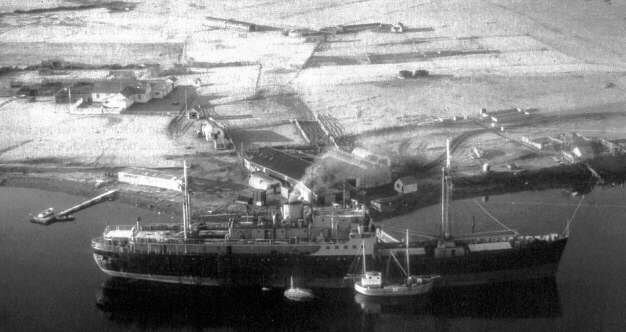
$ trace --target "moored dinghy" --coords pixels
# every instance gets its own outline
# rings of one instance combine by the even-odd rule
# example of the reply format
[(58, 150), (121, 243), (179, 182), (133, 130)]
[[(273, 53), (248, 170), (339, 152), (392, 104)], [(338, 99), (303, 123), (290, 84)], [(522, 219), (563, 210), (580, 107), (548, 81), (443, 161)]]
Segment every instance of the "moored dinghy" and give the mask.
[(310, 300), (314, 298), (313, 292), (309, 289), (297, 287), (294, 287), (293, 275), (290, 278), (290, 288), (284, 291), (284, 296), (291, 301), (306, 301)]

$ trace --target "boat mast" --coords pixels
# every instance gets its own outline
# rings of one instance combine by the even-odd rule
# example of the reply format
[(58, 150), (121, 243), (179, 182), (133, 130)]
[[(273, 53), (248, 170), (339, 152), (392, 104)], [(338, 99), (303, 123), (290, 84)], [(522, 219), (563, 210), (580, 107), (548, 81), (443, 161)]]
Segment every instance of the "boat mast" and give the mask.
[(186, 159), (183, 162), (183, 230), (184, 240), (187, 240), (189, 212), (188, 188), (187, 173), (187, 168)]
[(442, 167), (441, 186), (442, 215), (441, 216), (441, 234), (442, 240), (448, 240), (450, 237), (449, 210), (449, 187), (450, 187), (448, 174), (450, 167), (450, 140), (446, 138), (446, 160), (445, 167)]
[(362, 248), (363, 264), (363, 273), (365, 276), (366, 272), (366, 263), (365, 246), (364, 241), (362, 241)]
[(187, 212), (187, 232), (190, 232), (191, 212), (190, 196), (189, 194), (188, 185), (189, 181), (188, 180), (188, 176), (186, 172), (185, 177), (185, 192), (186, 196)]
[(406, 233), (406, 251), (405, 255), (406, 257), (407, 275), (407, 279), (410, 275), (410, 268), (409, 249), (409, 231), (407, 228)]

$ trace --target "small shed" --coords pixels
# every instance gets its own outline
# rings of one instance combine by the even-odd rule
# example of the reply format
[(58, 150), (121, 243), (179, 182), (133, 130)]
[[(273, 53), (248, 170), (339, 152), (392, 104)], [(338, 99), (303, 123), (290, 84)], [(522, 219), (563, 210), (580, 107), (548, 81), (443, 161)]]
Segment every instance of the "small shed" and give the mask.
[(406, 176), (397, 179), (394, 184), (394, 189), (399, 193), (405, 194), (415, 192), (418, 190), (418, 183), (416, 178), (412, 176)]

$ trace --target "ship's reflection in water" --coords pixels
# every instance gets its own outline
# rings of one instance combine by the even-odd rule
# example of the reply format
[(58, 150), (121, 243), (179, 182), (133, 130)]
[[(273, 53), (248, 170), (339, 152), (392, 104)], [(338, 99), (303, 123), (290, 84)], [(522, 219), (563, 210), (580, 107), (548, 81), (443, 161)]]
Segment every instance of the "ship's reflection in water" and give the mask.
[(520, 283), (511, 283), (478, 287), (434, 291), (429, 298), (377, 300), (356, 295), (349, 289), (317, 289), (315, 300), (303, 303), (290, 302), (284, 298), (281, 290), (262, 291), (256, 288), (214, 288), (171, 285), (111, 278), (104, 283), (96, 300), (97, 306), (111, 322), (127, 327), (154, 328), (178, 328), (182, 327), (205, 328), (265, 329), (312, 330), (383, 330), (396, 327), (442, 329), (456, 325), (455, 321), (469, 329), (468, 320), (491, 324), (500, 320), (505, 328), (508, 321), (524, 319), (541, 321), (560, 316), (561, 310), (556, 282), (554, 278)]

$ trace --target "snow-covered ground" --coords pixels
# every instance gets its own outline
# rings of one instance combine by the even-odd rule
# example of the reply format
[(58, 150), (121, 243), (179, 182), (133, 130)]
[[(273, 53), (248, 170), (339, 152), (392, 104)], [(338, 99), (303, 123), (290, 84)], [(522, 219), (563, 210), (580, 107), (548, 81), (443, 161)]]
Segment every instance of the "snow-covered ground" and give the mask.
[[(34, 64), (51, 57), (72, 53), (75, 61), (86, 60), (108, 63), (123, 55), (125, 63), (153, 60), (169, 66), (175, 62), (218, 65), (201, 76), (199, 92), (213, 102), (217, 114), (228, 118), (229, 126), (248, 128), (281, 124), (282, 136), (292, 136), (291, 129), (284, 120), (310, 118), (309, 110), (318, 114), (346, 134), (357, 134), (386, 128), (430, 122), (453, 116), (474, 115), (482, 108), (534, 107), (545, 113), (593, 112), (626, 103), (626, 33), (623, 14), (626, 10), (626, 1), (546, 0), (447, 0), (439, 1), (371, 0), (269, 1), (265, 0), (213, 1), (188, 0), (184, 1), (140, 0), (133, 10), (119, 12), (97, 9), (2, 15), (0, 21), (0, 64)], [(326, 40), (285, 36), (278, 30), (289, 28), (317, 29), (330, 26), (376, 22), (388, 24), (402, 21), (408, 30), (401, 34), (367, 31), (329, 36)], [(415, 154), (439, 144), (440, 134), (419, 133), (390, 138), (405, 143), (403, 149)], [(217, 29), (206, 20), (207, 16), (229, 18), (277, 28), (259, 32)], [(431, 77), (405, 80), (397, 78), (398, 70), (428, 69)], [(46, 43), (57, 45), (48, 47), (51, 52), (32, 53), (33, 47), (20, 49), (15, 43)], [(597, 128), (601, 126), (583, 121), (571, 121), (563, 129), (584, 131), (587, 125)], [(361, 136), (361, 143), (387, 148), (384, 136), (377, 136), (375, 142)], [(278, 102), (272, 98), (289, 93), (299, 102)], [(109, 45), (117, 47), (99, 57), (93, 55)], [(23, 151), (16, 147), (2, 157)], [(95, 128), (103, 124), (95, 122), (86, 128)], [(11, 146), (21, 141), (17, 139), (3, 145)]]
[[(67, 105), (56, 104), (52, 102), (42, 102), (30, 103), (20, 99), (3, 106), (0, 111), (4, 120), (0, 124), (0, 130), (3, 134), (0, 143), (0, 161), (4, 163), (50, 162), (59, 163), (63, 162), (95, 166), (118, 166), (169, 167), (178, 166), (180, 162), (167, 157), (193, 152), (206, 152), (212, 149), (210, 145), (200, 140), (192, 140), (186, 145), (174, 140), (168, 135), (167, 128), (172, 117), (148, 115), (131, 115), (85, 116), (68, 114)], [(193, 146), (188, 150), (186, 146)]]

